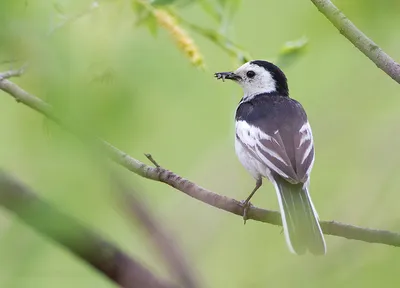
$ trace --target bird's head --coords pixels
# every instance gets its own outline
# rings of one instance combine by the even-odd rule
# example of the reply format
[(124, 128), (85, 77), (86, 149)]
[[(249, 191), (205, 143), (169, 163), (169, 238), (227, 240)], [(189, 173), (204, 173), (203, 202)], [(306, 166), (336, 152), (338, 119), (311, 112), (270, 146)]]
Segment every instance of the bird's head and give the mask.
[(283, 96), (288, 96), (289, 93), (286, 76), (277, 66), (269, 62), (261, 60), (254, 60), (244, 64), (235, 71), (231, 72), (223, 72), (215, 73), (215, 77), (222, 80), (227, 79), (237, 82), (242, 88), (244, 92), (244, 97), (252, 97), (259, 94), (276, 92)]

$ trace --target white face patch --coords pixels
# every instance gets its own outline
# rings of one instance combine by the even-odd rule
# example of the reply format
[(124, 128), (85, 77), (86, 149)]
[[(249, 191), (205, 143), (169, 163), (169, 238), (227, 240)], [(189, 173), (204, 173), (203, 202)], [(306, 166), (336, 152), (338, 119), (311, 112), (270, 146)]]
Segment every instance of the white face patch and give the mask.
[[(255, 64), (251, 64), (251, 62), (247, 62), (236, 70), (234, 73), (243, 79), (237, 81), (241, 86), (244, 92), (244, 99), (248, 99), (258, 94), (271, 92), (276, 91), (276, 84), (270, 72), (259, 66)], [(250, 77), (246, 74), (250, 71), (252, 71), (256, 74), (252, 77)]]

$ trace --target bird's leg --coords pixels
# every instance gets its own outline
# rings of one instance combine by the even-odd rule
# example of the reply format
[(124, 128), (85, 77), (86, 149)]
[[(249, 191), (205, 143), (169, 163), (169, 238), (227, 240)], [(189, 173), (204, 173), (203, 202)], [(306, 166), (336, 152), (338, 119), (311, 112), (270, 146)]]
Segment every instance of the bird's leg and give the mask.
[(243, 216), (244, 224), (246, 224), (247, 216), (248, 209), (249, 209), (251, 205), (250, 200), (258, 189), (262, 186), (262, 179), (260, 176), (260, 178), (256, 180), (256, 185), (252, 192), (251, 193), (246, 199), (247, 200), (242, 201), (243, 209)]

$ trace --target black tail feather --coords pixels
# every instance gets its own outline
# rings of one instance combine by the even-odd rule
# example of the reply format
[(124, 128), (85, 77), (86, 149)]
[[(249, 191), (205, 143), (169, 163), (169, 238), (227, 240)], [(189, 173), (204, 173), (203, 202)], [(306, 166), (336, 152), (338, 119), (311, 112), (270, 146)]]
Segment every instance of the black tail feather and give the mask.
[(312, 203), (308, 190), (302, 183), (296, 184), (292, 184), (279, 177), (276, 181), (277, 194), (279, 202), (286, 241), (291, 251), (299, 255), (303, 254), (308, 250), (315, 255), (324, 255), (326, 252), (326, 246), (323, 234), (318, 221), (318, 215)]

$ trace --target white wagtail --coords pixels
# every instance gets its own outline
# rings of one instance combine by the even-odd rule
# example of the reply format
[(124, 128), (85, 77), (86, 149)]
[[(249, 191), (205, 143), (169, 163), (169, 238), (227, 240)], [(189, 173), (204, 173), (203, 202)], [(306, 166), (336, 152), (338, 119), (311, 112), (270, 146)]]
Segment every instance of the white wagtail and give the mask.
[(214, 73), (218, 79), (229, 79), (235, 81), (242, 87), (244, 94), (236, 110), (236, 129), (235, 148), (237, 156), (244, 167), (256, 179), (256, 186), (244, 203), (246, 212), (251, 198), (261, 186), (263, 177), (269, 179), (274, 185), (279, 203), (285, 238), (289, 249), (292, 253), (303, 254), (308, 250), (314, 255), (321, 255), (326, 253), (326, 246), (323, 234), (318, 220), (318, 216), (311, 199), (309, 192), (310, 174), (314, 161), (314, 149), (312, 132), (307, 117), (306, 113), (300, 103), (289, 97), (289, 92), (286, 76), (278, 67), (268, 61), (256, 60), (243, 65), (233, 72)]

